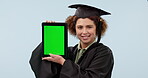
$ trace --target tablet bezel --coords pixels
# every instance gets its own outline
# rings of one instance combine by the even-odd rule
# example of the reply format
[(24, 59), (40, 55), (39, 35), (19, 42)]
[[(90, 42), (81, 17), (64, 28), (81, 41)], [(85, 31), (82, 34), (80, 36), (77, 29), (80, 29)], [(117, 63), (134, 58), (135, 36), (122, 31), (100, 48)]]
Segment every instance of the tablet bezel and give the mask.
[(68, 45), (67, 47), (68, 43), (67, 44), (68, 41), (67, 36), (68, 38), (67, 34), (68, 36), (67, 31), (67, 24), (65, 23), (49, 23), (43, 22), (42, 25), (42, 44), (43, 42), (42, 46), (43, 52), (42, 53), (42, 57), (49, 57), (51, 55), (44, 55), (44, 26), (64, 26), (64, 37), (65, 35), (64, 40), (65, 44), (64, 45), (64, 55), (59, 55), (65, 57), (66, 57), (67, 53), (67, 49)]

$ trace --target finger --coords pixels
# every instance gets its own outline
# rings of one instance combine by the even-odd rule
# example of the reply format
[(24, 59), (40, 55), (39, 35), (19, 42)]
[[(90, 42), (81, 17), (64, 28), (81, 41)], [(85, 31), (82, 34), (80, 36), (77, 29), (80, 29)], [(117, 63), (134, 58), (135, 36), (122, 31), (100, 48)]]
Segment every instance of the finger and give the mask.
[(50, 54), (51, 57), (56, 58), (54, 57), (59, 57), (59, 55)]
[(55, 23), (55, 21), (51, 21), (51, 23)]
[(54, 57), (56, 55), (52, 54), (48, 54), (52, 57)]
[(50, 21), (50, 23), (55, 23), (55, 21)]
[(47, 60), (47, 58), (45, 57), (43, 57), (42, 60)]
[(46, 20), (46, 23), (50, 23), (50, 21)]
[(55, 23), (55, 21), (50, 21), (46, 20), (46, 23)]
[(52, 61), (54, 59), (51, 57), (45, 57), (41, 59), (44, 60)]

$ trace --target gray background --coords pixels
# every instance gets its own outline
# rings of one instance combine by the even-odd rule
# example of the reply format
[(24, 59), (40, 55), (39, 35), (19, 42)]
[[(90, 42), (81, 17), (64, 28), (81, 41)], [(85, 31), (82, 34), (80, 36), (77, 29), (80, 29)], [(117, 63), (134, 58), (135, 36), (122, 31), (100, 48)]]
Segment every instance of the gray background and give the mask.
[[(75, 9), (71, 9), (67, 8), (68, 5), (76, 3), (80, 3), (89, 4), (105, 10), (110, 12), (113, 14), (110, 16), (103, 16), (103, 17), (107, 22), (109, 27), (105, 35), (102, 39), (101, 42), (105, 44), (111, 48), (114, 54), (115, 60), (115, 64), (113, 72), (112, 78), (148, 78), (148, 48), (147, 50), (148, 42), (148, 34), (147, 36), (148, 30), (147, 32), (148, 26), (148, 4), (147, 0), (76, 0), (78, 1), (72, 0), (18, 0), (0, 0), (0, 78), (35, 78), (33, 73), (29, 65), (29, 61), (31, 54), (31, 53), (34, 49), (41, 41), (41, 22), (42, 22), (46, 20), (53, 20), (59, 22), (64, 22), (67, 16), (75, 14), (74, 13)], [(75, 45), (75, 43), (80, 42), (74, 37), (69, 35), (69, 46)]]

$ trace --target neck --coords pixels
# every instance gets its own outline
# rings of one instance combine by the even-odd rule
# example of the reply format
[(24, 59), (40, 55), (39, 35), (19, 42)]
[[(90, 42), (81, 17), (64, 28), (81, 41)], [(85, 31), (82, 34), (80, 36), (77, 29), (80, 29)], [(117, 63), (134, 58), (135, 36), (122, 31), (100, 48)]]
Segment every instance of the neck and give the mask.
[(89, 44), (87, 44), (81, 43), (81, 47), (82, 49), (86, 48)]
[(80, 42), (80, 45), (82, 49), (86, 48), (87, 47), (92, 43), (95, 41), (88, 43), (86, 43)]

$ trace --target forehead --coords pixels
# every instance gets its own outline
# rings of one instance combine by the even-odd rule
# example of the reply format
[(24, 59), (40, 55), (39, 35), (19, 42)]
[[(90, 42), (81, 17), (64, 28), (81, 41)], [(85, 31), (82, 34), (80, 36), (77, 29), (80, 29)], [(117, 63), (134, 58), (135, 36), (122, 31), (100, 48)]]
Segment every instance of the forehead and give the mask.
[(79, 18), (76, 22), (76, 26), (79, 25), (95, 25), (94, 21), (88, 18)]

